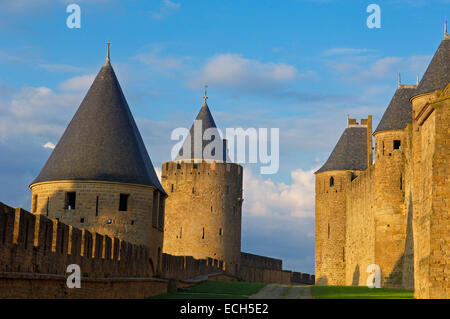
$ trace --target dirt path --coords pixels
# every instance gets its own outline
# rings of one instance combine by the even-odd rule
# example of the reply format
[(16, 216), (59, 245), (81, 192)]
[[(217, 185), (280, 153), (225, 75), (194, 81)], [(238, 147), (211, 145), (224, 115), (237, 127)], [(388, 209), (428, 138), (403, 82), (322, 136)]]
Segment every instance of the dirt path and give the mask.
[(289, 285), (273, 284), (269, 284), (255, 294), (250, 296), (249, 299), (312, 299), (311, 290), (310, 286), (306, 285)]

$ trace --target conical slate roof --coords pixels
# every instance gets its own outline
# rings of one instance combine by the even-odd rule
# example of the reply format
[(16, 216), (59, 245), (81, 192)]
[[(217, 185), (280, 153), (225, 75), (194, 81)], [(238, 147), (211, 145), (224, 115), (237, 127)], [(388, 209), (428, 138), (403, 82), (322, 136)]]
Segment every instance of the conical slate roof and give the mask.
[(403, 130), (406, 126), (412, 122), (412, 107), (410, 102), (410, 98), (415, 95), (416, 90), (417, 90), (415, 86), (408, 86), (400, 85), (397, 89), (394, 95), (379, 124), (374, 133), (382, 131), (391, 130)]
[(446, 35), (442, 41), (438, 49), (432, 59), (426, 71), (419, 84), (416, 95), (432, 92), (436, 90), (443, 90), (450, 81), (450, 36)]
[(351, 127), (346, 128), (325, 164), (320, 169), (315, 172), (315, 174), (327, 171), (338, 170), (363, 170), (367, 169), (367, 127)]
[[(220, 133), (217, 128), (214, 120), (206, 102), (206, 95), (205, 97), (205, 101), (198, 114), (189, 132), (189, 134), (186, 138), (175, 160), (192, 159), (203, 159), (220, 161), (224, 161), (224, 153), (226, 154)], [(209, 146), (205, 155), (204, 153), (205, 147), (209, 144), (216, 140), (217, 137), (217, 144), (220, 149), (216, 149), (211, 152), (207, 151), (211, 149), (212, 145)], [(209, 132), (208, 136), (215, 136), (209, 140), (203, 138), (206, 130)], [(194, 133), (197, 124), (198, 131)]]
[(130, 183), (153, 186), (166, 194), (158, 179), (151, 161), (114, 71), (108, 60), (100, 70), (93, 83), (78, 109), (52, 153), (38, 176), (32, 184), (48, 181), (71, 180), (82, 181), (86, 180)]

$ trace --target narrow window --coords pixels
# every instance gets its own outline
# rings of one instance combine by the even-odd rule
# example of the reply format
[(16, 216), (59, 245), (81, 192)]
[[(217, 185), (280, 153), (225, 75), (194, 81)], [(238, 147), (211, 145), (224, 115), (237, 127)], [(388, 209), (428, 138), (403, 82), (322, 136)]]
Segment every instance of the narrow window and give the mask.
[(343, 262), (345, 262), (345, 247), (344, 246), (342, 251), (343, 253)]
[(212, 205), (210, 209), (211, 211), (212, 212), (213, 212), (213, 208)]
[(197, 163), (193, 163), (193, 169), (197, 169), (198, 167)]
[(174, 192), (174, 184), (172, 184), (171, 187), (171, 192)]
[(181, 240), (182, 236), (182, 227), (180, 227), (180, 233), (179, 237)]
[(192, 190), (192, 194), (196, 193), (195, 192), (195, 188), (193, 186)]
[(330, 226), (328, 223), (328, 240), (330, 237)]
[(177, 163), (177, 169), (181, 169), (181, 164)]
[(76, 192), (66, 192), (66, 197), (65, 208), (69, 210), (71, 210), (75, 209), (76, 197)]
[(37, 209), (37, 205), (38, 195), (34, 195), (33, 198), (33, 205), (32, 212), (35, 213)]
[(393, 149), (401, 149), (401, 141), (399, 140), (394, 140), (393, 143)]
[(84, 223), (84, 218), (81, 218), (80, 221), (80, 223)]
[(49, 202), (50, 198), (48, 196), (47, 200), (46, 211), (46, 216), (48, 216), (49, 212)]
[(206, 238), (205, 237), (205, 230), (203, 226), (202, 231), (202, 239)]
[(99, 196), (97, 196), (96, 199), (96, 206), (95, 215), (98, 216), (99, 204)]
[(228, 196), (229, 192), (229, 187), (227, 184), (226, 189), (226, 193)]
[(222, 236), (222, 228), (219, 228), (219, 235)]
[(163, 195), (161, 194), (160, 193), (159, 199), (159, 203), (158, 220), (158, 228), (160, 231), (164, 231), (164, 223), (165, 205), (165, 199)]
[(334, 177), (330, 177), (330, 182), (329, 180), (330, 187), (333, 187), (334, 185)]
[(385, 147), (384, 140), (382, 143), (382, 155), (384, 155)]
[(402, 178), (402, 174), (400, 174), (400, 190), (402, 190), (402, 181), (403, 183)]
[(131, 220), (131, 225), (134, 225), (134, 220)]
[(128, 209), (128, 204), (129, 194), (120, 194), (119, 207), (119, 211), (127, 211)]
[(159, 192), (156, 190), (154, 190), (153, 194), (152, 213), (152, 226), (156, 228), (158, 224), (157, 225), (158, 209), (159, 204), (158, 202), (159, 196)]

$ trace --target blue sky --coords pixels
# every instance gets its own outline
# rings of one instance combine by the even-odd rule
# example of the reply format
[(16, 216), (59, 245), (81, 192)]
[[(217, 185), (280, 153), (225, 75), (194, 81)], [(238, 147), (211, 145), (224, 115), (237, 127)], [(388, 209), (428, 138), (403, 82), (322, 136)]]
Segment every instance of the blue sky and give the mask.
[[(152, 1), (86, 0), (75, 1), (55, 0), (0, 1), (0, 201), (30, 209), (29, 184), (37, 175), (52, 150), (45, 146), (48, 142), (56, 144), (104, 61), (107, 40), (111, 41), (111, 59), (155, 167), (170, 159), (170, 132), (177, 127), (189, 127), (201, 107), (204, 83), (208, 83), (209, 106), (219, 127), (276, 127), (280, 129), (280, 171), (273, 175), (259, 175), (259, 165), (245, 165), (242, 250), (282, 258), (285, 268), (306, 272), (314, 272), (314, 169), (325, 161), (345, 126), (347, 114), (358, 119), (372, 113), (375, 128), (396, 88), (398, 71), (402, 73), (402, 83), (415, 83), (417, 73), (422, 76), (443, 35), (443, 22), (445, 15), (449, 16), (449, 1), (348, 1), (318, 0), (250, 1), (200, 0), (196, 1), (156, 0)], [(81, 6), (81, 29), (68, 29), (66, 7), (71, 2)], [(381, 29), (368, 29), (366, 8), (371, 2), (381, 6)]]

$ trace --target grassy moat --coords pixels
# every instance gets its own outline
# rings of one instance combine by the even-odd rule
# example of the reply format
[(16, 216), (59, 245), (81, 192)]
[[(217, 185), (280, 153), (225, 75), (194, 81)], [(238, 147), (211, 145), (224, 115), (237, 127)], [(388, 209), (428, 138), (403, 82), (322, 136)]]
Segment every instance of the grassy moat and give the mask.
[[(166, 293), (153, 297), (153, 299), (246, 299), (255, 294), (268, 285), (267, 283), (244, 282), (233, 282), (207, 281), (191, 287), (181, 289), (176, 293)], [(311, 291), (312, 299), (413, 299), (413, 292), (399, 289), (375, 288), (360, 287), (354, 286), (308, 286)], [(281, 286), (276, 284), (273, 286)]]

